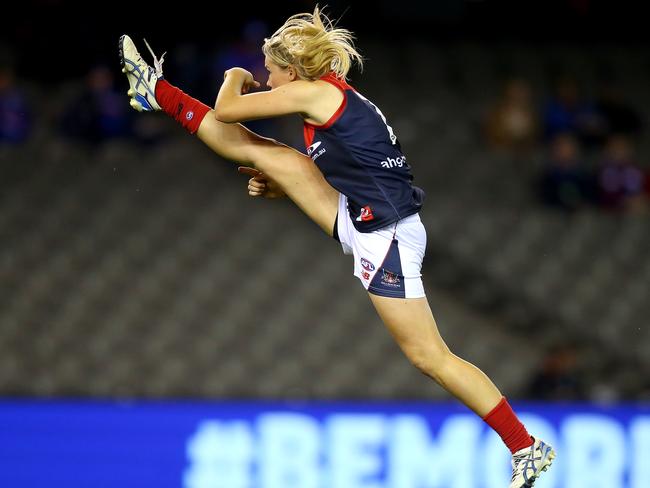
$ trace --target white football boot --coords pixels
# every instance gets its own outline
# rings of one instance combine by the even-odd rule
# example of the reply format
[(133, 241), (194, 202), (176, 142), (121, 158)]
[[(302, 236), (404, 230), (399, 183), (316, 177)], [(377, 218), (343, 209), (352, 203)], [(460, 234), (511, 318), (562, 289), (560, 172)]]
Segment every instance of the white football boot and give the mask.
[(556, 455), (551, 446), (540, 440), (534, 438), (534, 443), (529, 447), (520, 450), (514, 453), (512, 457), (512, 466), (513, 470), (511, 482), (509, 488), (528, 488), (532, 487), (535, 481), (540, 474), (548, 469)]
[(126, 74), (130, 87), (127, 93), (130, 98), (130, 104), (136, 111), (155, 111), (162, 110), (155, 97), (155, 90), (156, 84), (159, 79), (163, 79), (162, 70), (162, 65), (166, 53), (162, 55), (160, 59), (157, 59), (147, 42), (144, 41), (152, 56), (154, 63), (154, 67), (149, 66), (142, 58), (135, 46), (131, 38), (127, 35), (122, 35), (119, 41), (119, 49), (120, 61), (122, 68), (122, 72)]

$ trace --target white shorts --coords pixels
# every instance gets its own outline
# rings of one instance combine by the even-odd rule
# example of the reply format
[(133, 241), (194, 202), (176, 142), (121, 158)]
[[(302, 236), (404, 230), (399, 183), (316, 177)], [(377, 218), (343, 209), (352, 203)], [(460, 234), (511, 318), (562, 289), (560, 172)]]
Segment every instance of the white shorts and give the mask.
[(360, 279), (363, 285), (370, 293), (381, 296), (399, 298), (420, 298), (425, 296), (421, 273), (421, 269), (426, 247), (426, 231), (417, 213), (388, 226), (368, 233), (361, 233), (355, 228), (348, 211), (346, 195), (340, 194), (337, 221), (338, 237), (345, 254), (352, 254), (354, 258), (354, 275)]

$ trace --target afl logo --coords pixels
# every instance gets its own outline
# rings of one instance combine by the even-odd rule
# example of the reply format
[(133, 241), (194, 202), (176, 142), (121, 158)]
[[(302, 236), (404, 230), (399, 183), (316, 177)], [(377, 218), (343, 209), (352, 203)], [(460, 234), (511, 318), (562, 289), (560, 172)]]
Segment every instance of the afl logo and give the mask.
[(188, 111), (185, 116), (188, 121), (191, 120), (192, 120), (194, 114), (193, 111)]
[(361, 258), (360, 263), (361, 261), (361, 266), (366, 270), (370, 272), (374, 271), (375, 270), (375, 266), (369, 261), (364, 258)]

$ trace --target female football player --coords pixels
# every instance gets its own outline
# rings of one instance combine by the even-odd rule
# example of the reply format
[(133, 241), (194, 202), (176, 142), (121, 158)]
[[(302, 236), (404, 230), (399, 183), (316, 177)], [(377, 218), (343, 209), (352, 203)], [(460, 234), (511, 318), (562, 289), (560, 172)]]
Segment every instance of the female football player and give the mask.
[[(163, 110), (221, 156), (250, 166), (249, 194), (253, 196), (288, 196), (329, 235), (339, 240), (345, 253), (354, 255), (354, 274), (360, 279), (380, 317), (410, 361), (478, 415), (499, 434), (513, 455), (512, 488), (530, 487), (538, 475), (550, 465), (555, 454), (549, 445), (530, 436), (502, 394), (482, 371), (452, 353), (441, 337), (426, 298), (420, 272), (426, 244), (426, 233), (418, 214), (423, 202), (424, 192), (413, 185), (411, 171), (394, 131), (380, 110), (345, 81), (353, 62), (362, 63), (349, 31), (336, 27), (316, 8), (313, 13), (292, 16), (262, 45), (270, 90), (251, 92), (261, 85), (243, 68), (232, 68), (226, 72), (213, 110), (192, 98), (162, 78), (162, 62), (153, 55), (154, 67), (145, 64), (129, 36), (120, 38), (121, 62), (130, 84), (131, 105), (140, 111)], [(306, 156), (284, 145), (252, 133), (237, 122), (280, 116), (297, 113), (303, 120)]]

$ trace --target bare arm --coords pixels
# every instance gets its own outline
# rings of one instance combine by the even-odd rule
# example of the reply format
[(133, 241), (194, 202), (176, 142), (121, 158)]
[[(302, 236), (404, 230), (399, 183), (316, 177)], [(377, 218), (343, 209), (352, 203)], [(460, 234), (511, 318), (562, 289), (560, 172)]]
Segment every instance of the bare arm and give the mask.
[[(338, 106), (340, 100), (324, 105), (328, 97), (325, 91), (330, 89), (320, 83), (301, 80), (297, 80), (269, 91), (248, 93), (251, 88), (257, 88), (261, 85), (254, 80), (251, 73), (241, 68), (233, 68), (225, 72), (225, 78), (217, 96), (214, 113), (218, 121), (229, 123), (240, 122), (256, 119), (273, 117), (297, 113), (307, 119), (320, 120), (324, 123)], [(334, 106), (334, 110), (330, 109), (329, 105)], [(341, 96), (336, 92), (335, 97)]]

